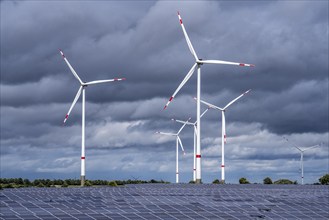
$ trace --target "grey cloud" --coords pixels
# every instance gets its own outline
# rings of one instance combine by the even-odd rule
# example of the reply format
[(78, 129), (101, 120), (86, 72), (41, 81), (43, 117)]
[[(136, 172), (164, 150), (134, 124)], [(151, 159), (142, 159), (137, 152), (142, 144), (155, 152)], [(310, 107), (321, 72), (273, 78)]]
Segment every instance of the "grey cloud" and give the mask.
[[(65, 127), (60, 126), (79, 87), (78, 83), (60, 56), (57, 49), (61, 48), (72, 65), (84, 81), (122, 77), (126, 77), (127, 81), (88, 87), (86, 94), (86, 129), (88, 154), (95, 157), (90, 161), (88, 173), (91, 177), (116, 176), (124, 178), (138, 175), (138, 169), (145, 169), (144, 177), (174, 178), (171, 172), (174, 168), (174, 141), (154, 135), (156, 130), (175, 131), (181, 126), (169, 120), (174, 117), (185, 121), (189, 116), (195, 122), (196, 106), (193, 98), (196, 94), (196, 72), (189, 80), (166, 110), (162, 110), (165, 104), (194, 63), (194, 59), (187, 46), (176, 13), (180, 10), (185, 27), (200, 58), (207, 59), (217, 59), (256, 64), (256, 68), (245, 68), (236, 66), (202, 65), (202, 98), (220, 107), (249, 88), (253, 91), (226, 111), (228, 137), (232, 145), (227, 147), (227, 158), (232, 162), (228, 167), (228, 179), (232, 181), (247, 172), (256, 174), (259, 179), (268, 172), (275, 177), (297, 174), (294, 167), (298, 161), (294, 152), (281, 142), (281, 136), (290, 135), (306, 145), (322, 141), (328, 144), (328, 4), (323, 1), (284, 2), (280, 1), (216, 2), (175, 2), (167, 1), (79, 2), (1, 1), (1, 172), (8, 176), (12, 175), (43, 176), (78, 176), (81, 134), (81, 99), (77, 103)], [(214, 110), (207, 113), (201, 122), (204, 169), (204, 181), (210, 181), (219, 177), (221, 116)], [(190, 157), (181, 158), (182, 179), (189, 182), (192, 161), (193, 131), (187, 127), (182, 133), (182, 140)], [(315, 163), (309, 169), (318, 171), (310, 176), (309, 183), (326, 170), (321, 168), (326, 162), (326, 152), (321, 149), (308, 156)], [(2, 161), (16, 163), (29, 168), (21, 172)], [(281, 170), (276, 167), (289, 159), (289, 170)], [(118, 154), (112, 162), (106, 163), (113, 154)], [(133, 160), (125, 165), (128, 153)], [(65, 174), (62, 168), (66, 166), (70, 167)], [(268, 149), (274, 149), (274, 154), (269, 153)], [(155, 165), (150, 167), (147, 162), (151, 162)]]

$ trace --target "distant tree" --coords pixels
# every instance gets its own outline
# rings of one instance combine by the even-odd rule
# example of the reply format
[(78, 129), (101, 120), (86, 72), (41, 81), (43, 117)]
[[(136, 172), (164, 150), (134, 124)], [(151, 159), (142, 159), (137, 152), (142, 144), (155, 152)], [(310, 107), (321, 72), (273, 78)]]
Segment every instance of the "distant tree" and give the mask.
[(32, 183), (33, 186), (37, 186), (40, 182), (39, 179), (35, 179)]
[(190, 182), (189, 180), (189, 184), (195, 184), (195, 181), (191, 180)]
[(66, 181), (68, 185), (80, 185), (80, 180), (78, 179), (68, 179), (64, 180)]
[(116, 180), (114, 181), (118, 184), (116, 185), (124, 185), (125, 183), (121, 180)]
[(64, 181), (60, 179), (55, 179), (54, 181), (53, 179), (53, 184), (56, 185), (63, 185), (64, 183)]
[(270, 177), (266, 177), (263, 181), (263, 184), (273, 184), (273, 183)]
[(327, 174), (325, 175), (320, 178), (319, 177), (319, 182), (323, 185), (329, 185), (329, 174)]
[(91, 185), (107, 185), (108, 183), (108, 181), (106, 180), (91, 180), (89, 181), (93, 184)]
[(41, 182), (40, 181), (38, 185), (35, 186), (40, 187), (45, 187), (45, 185)]
[(108, 185), (114, 187), (118, 186), (119, 185), (115, 182), (117, 181), (110, 181), (109, 180)]
[(276, 181), (275, 180), (274, 184), (297, 184), (297, 181), (294, 182), (288, 179), (280, 179)]
[(17, 178), (15, 182), (17, 185), (23, 185), (24, 183), (22, 178)]
[(23, 182), (24, 185), (27, 186), (31, 186), (31, 183), (29, 179), (24, 179)]
[(68, 187), (69, 185), (65, 180), (62, 185), (62, 187)]
[(85, 181), (85, 186), (87, 187), (92, 186), (92, 183), (88, 180)]
[(239, 179), (239, 183), (242, 184), (250, 184), (250, 182), (245, 178), (243, 177)]
[(216, 184), (224, 184), (224, 181), (217, 179), (216, 179), (211, 183)]
[(5, 188), (15, 188), (15, 184), (14, 183), (10, 183), (6, 185)]
[(44, 181), (44, 185), (47, 187), (51, 187), (49, 186), (53, 185), (53, 181), (49, 179), (47, 179)]
[(220, 183), (219, 179), (216, 179), (211, 183), (215, 184), (219, 184)]

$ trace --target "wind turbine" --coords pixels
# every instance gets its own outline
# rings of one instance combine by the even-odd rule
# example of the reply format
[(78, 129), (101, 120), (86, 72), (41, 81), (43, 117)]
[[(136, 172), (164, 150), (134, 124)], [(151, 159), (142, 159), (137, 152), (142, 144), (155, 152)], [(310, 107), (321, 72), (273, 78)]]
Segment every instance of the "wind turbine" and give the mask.
[(176, 183), (179, 183), (179, 171), (178, 156), (178, 152), (179, 146), (178, 146), (179, 144), (182, 150), (184, 155), (185, 155), (185, 153), (182, 142), (179, 136), (180, 133), (189, 121), (191, 119), (190, 117), (187, 121), (186, 120), (180, 129), (179, 129), (177, 133), (172, 133), (160, 132), (158, 131), (155, 133), (169, 136), (173, 136), (176, 137)]
[[(303, 160), (303, 156), (305, 151), (321, 146), (319, 144), (317, 145), (311, 146), (304, 149), (302, 149), (296, 145), (297, 144), (292, 143), (295, 148), (300, 151), (301, 156), (300, 160), (301, 174), (302, 186), (303, 184), (304, 175)], [(283, 137), (288, 143), (289, 141), (286, 137)]]
[(225, 172), (224, 153), (224, 148), (226, 141), (226, 128), (225, 113), (226, 109), (235, 102), (250, 91), (252, 90), (250, 89), (245, 92), (241, 94), (241, 95), (234, 99), (230, 102), (223, 108), (221, 108), (219, 107), (202, 100), (200, 100), (200, 102), (208, 106), (208, 108), (210, 108), (218, 110), (222, 112), (222, 139), (221, 137), (222, 143), (222, 155), (221, 174), (221, 179), (224, 184), (225, 182)]
[[(197, 121), (193, 122), (195, 123), (189, 122), (185, 123), (187, 122), (184, 121), (176, 119), (173, 118), (172, 120), (177, 122), (180, 123), (188, 125), (193, 126), (194, 130), (194, 144), (193, 161), (193, 180), (195, 183), (196, 179), (196, 156), (195, 158), (196, 150), (196, 142), (197, 128), (196, 123), (197, 125)], [(200, 118), (202, 118), (202, 116), (210, 109), (208, 108), (201, 114)]]
[(69, 62), (65, 56), (62, 50), (59, 50), (64, 60), (75, 77), (79, 82), (80, 83), (80, 87), (70, 107), (68, 112), (65, 117), (63, 124), (64, 125), (68, 118), (72, 110), (80, 96), (82, 91), (82, 132), (81, 153), (81, 179), (80, 177), (81, 182), (81, 186), (84, 186), (85, 182), (85, 90), (87, 86), (96, 84), (105, 83), (116, 81), (126, 80), (124, 79), (126, 78), (118, 78), (102, 80), (91, 81), (89, 82), (84, 82), (80, 79), (78, 75)]
[(240, 63), (218, 60), (205, 60), (199, 59), (194, 49), (187, 33), (183, 24), (182, 19), (179, 12), (178, 13), (178, 18), (180, 22), (187, 44), (191, 53), (194, 57), (195, 58), (195, 62), (183, 80), (170, 98), (169, 100), (164, 107), (164, 109), (166, 109), (170, 103), (172, 101), (179, 91), (185, 84), (190, 78), (193, 74), (196, 68), (197, 68), (197, 120), (198, 127), (197, 125), (197, 139), (196, 162), (196, 183), (201, 183), (201, 158), (200, 135), (200, 130), (201, 126), (200, 117), (200, 104), (201, 94), (200, 96), (201, 90), (201, 65), (206, 64), (223, 64), (230, 65), (245, 66), (252, 67), (255, 65), (251, 64)]

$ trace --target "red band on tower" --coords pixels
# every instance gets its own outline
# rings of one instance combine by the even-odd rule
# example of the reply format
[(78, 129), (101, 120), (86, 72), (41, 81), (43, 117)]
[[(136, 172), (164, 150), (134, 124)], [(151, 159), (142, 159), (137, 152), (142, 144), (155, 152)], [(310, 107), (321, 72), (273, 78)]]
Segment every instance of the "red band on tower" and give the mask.
[(201, 158), (201, 155), (196, 155), (196, 158)]

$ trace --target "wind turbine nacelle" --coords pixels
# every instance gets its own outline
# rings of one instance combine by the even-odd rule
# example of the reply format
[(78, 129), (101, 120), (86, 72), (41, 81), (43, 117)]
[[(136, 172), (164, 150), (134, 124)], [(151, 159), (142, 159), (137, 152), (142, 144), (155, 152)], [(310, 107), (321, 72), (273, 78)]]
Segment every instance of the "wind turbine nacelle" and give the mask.
[(198, 61), (202, 61), (202, 59), (197, 59), (199, 60), (195, 62), (199, 65), (203, 65), (203, 63)]

